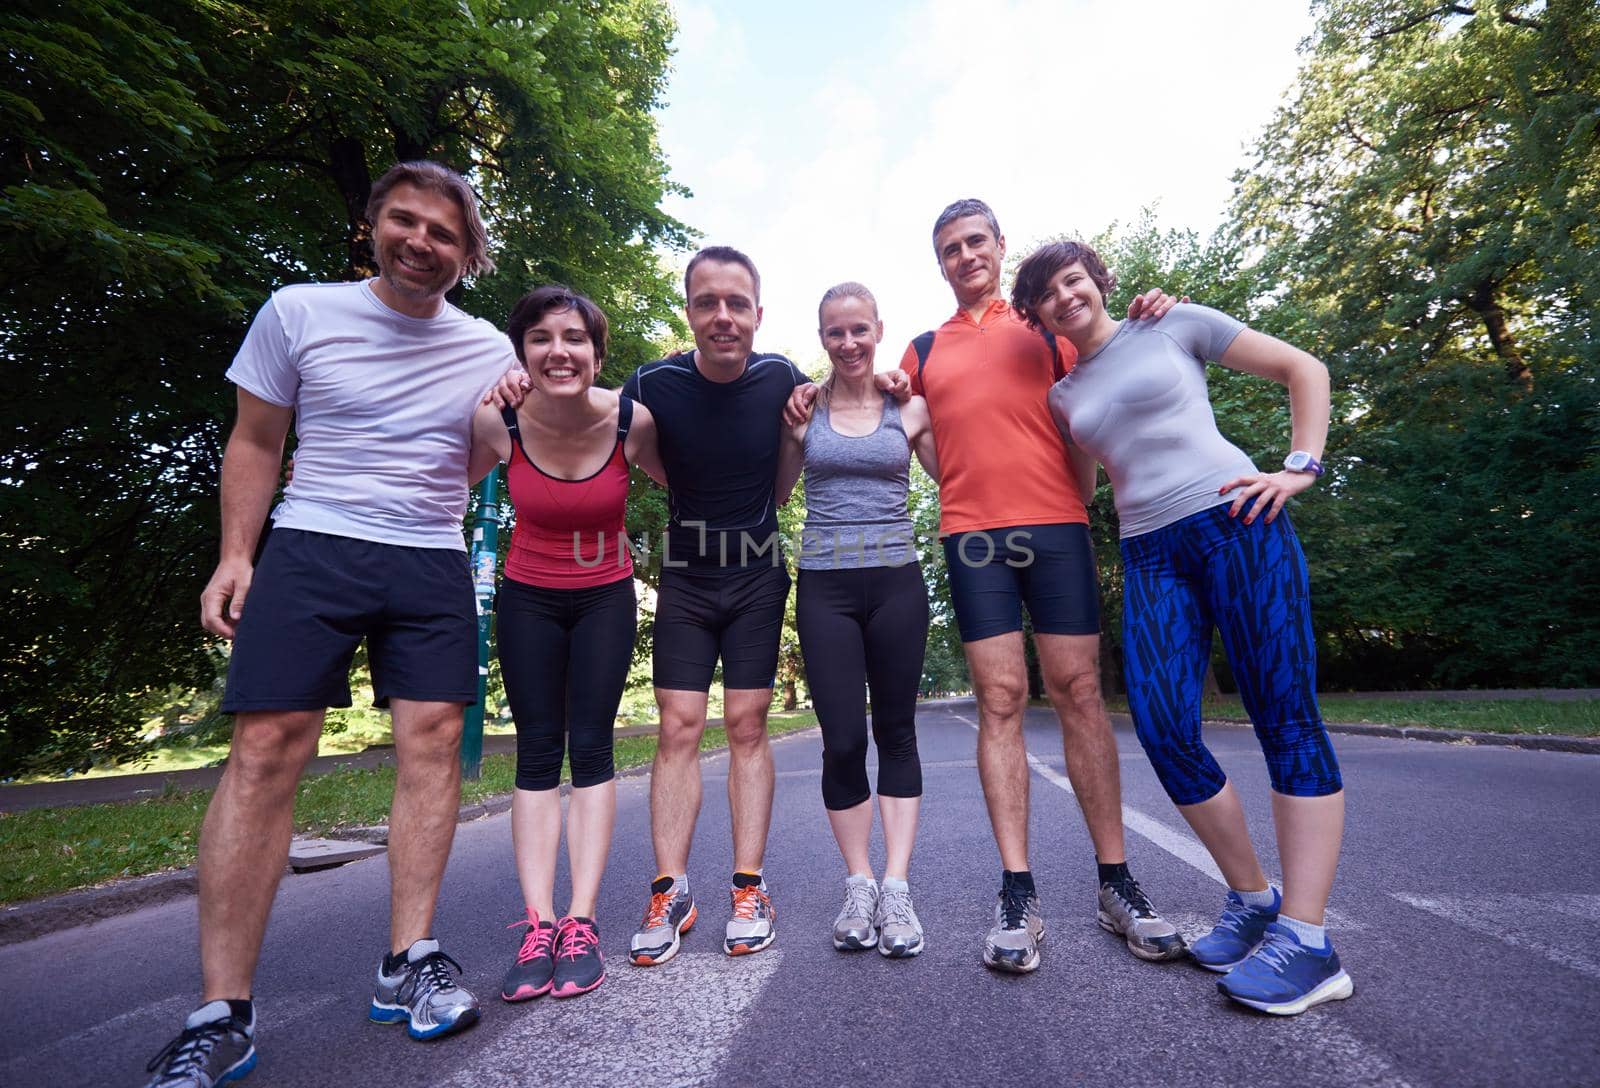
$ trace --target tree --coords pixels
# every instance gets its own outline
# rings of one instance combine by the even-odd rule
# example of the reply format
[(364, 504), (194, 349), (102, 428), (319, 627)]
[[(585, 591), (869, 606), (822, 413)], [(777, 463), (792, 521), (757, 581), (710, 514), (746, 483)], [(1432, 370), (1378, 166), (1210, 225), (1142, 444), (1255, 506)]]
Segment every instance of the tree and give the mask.
[(658, 208), (671, 183), (655, 141), (654, 110), (663, 88), (674, 22), (663, 0), (302, 0), (272, 0), (247, 7), (213, 0), (157, 6), (102, 0), (66, 5), (27, 0), (1, 17), (10, 62), (0, 80), (0, 257), (0, 348), (18, 380), (0, 416), (10, 439), (0, 477), (1, 582), (12, 621), (0, 637), (0, 773), (72, 767), (136, 752), (149, 703), (173, 686), (205, 686), (216, 665), (195, 621), (195, 597), (215, 559), (215, 489), (232, 394), (221, 376), (252, 312), (280, 284), (361, 276), (373, 267), (364, 208), (372, 179), (396, 158), (433, 157), (463, 170), (483, 193), (499, 273), (462, 286), (457, 303), (497, 321), (532, 283), (559, 279), (595, 297), (613, 319), (610, 379), (654, 354), (648, 339), (673, 318), (674, 288), (655, 251), (687, 243), (687, 230)]
[[(1374, 660), (1387, 663), (1378, 683), (1593, 683), (1600, 618), (1588, 603), (1599, 588), (1600, 488), (1595, 385), (1600, 269), (1591, 257), (1600, 236), (1600, 14), (1588, 1), (1446, 3), (1406, 0), (1323, 0), (1295, 93), (1259, 140), (1255, 166), (1238, 177), (1234, 233), (1290, 338), (1321, 353), (1352, 400), (1348, 441), (1336, 449), (1343, 502), (1366, 512), (1361, 534), (1338, 541), (1347, 566), (1336, 633), (1354, 675), (1371, 681)], [(1568, 586), (1556, 595), (1540, 575), (1546, 563), (1559, 564)]]

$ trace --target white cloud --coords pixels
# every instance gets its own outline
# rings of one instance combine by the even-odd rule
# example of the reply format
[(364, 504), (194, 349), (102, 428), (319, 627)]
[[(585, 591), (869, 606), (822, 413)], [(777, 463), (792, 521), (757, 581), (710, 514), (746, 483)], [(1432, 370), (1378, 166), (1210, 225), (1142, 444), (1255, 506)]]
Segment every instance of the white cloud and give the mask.
[(954, 304), (934, 262), (928, 231), (937, 212), (955, 197), (979, 195), (994, 206), (1013, 249), (1064, 229), (1092, 233), (1158, 202), (1163, 223), (1208, 231), (1221, 220), (1244, 147), (1267, 120), (1294, 75), (1296, 42), (1311, 29), (1308, 15), (1281, 0), (1225, 0), (1204, 5), (1152, 0), (1134, 10), (1107, 0), (991, 0), (979, 18), (960, 0), (916, 0), (890, 10), (818, 4), (801, 17), (746, 3), (680, 5), (680, 52), (661, 132), (676, 177), (697, 194), (669, 209), (712, 239), (746, 249), (762, 268), (765, 317), (758, 347), (792, 351), (803, 364), (816, 358), (815, 304), (823, 289), (844, 278), (864, 281), (878, 294), (887, 332), (879, 366), (893, 365), (909, 337), (947, 317)]

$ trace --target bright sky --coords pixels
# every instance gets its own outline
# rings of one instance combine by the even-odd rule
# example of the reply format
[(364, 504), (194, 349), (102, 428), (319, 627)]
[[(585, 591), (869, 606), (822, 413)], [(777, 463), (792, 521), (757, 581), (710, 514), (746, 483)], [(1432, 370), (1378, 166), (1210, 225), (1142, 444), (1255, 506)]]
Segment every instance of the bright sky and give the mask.
[(789, 354), (808, 370), (823, 360), (816, 336), (816, 304), (825, 288), (844, 279), (860, 280), (876, 293), (886, 330), (878, 368), (895, 365), (909, 338), (949, 317), (955, 303), (934, 259), (930, 234), (934, 217), (951, 200), (976, 195), (994, 207), (1012, 253), (1056, 232), (1091, 235), (1155, 203), (1161, 224), (1208, 233), (1223, 220), (1234, 171), (1247, 163), (1246, 150), (1294, 79), (1297, 43), (1313, 28), (1305, 0), (986, 0), (814, 0), (794, 4), (757, 0), (673, 0), (680, 22), (675, 68), (660, 119), (661, 141), (674, 177), (695, 195), (667, 203), (667, 211), (703, 232), (703, 244), (729, 244), (749, 253), (762, 273), (764, 318), (755, 347)]

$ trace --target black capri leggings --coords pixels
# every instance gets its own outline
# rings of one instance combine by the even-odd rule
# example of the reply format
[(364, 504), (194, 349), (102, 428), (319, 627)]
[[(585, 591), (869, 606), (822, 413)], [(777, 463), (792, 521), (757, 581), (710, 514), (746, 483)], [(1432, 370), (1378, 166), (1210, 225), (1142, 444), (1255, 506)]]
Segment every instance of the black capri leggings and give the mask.
[(927, 594), (918, 564), (895, 567), (873, 567), (849, 570), (800, 570), (796, 614), (806, 674), (824, 740), (822, 789), (825, 806), (832, 811), (850, 808), (870, 798), (866, 767), (867, 741), (866, 688), (870, 684), (872, 709), (871, 726), (879, 757), (878, 794), (912, 798), (922, 794), (922, 776), (915, 735), (915, 702), (919, 690), (929, 618)]
[(558, 786), (564, 749), (569, 748), (574, 787), (603, 784), (614, 776), (613, 747), (615, 718), (632, 656), (636, 626), (636, 606), (632, 577), (599, 586), (577, 589), (549, 589), (504, 579), (497, 603), (498, 656), (517, 732), (516, 789), (547, 790)]

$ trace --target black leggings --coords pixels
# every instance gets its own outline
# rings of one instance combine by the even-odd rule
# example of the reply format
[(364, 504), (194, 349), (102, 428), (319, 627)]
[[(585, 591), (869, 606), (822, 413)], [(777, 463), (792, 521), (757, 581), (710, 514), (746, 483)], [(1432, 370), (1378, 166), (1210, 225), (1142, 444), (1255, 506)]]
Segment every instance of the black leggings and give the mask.
[(866, 769), (867, 738), (866, 687), (870, 682), (872, 707), (871, 726), (879, 757), (878, 793), (887, 796), (916, 797), (922, 794), (922, 776), (915, 735), (915, 704), (920, 684), (929, 617), (927, 595), (918, 564), (897, 567), (873, 567), (851, 570), (800, 570), (796, 614), (807, 679), (824, 738), (822, 790), (826, 808), (836, 811), (853, 807), (870, 798)]
[(613, 747), (615, 718), (632, 656), (636, 626), (636, 604), (631, 576), (601, 586), (568, 590), (541, 588), (505, 578), (497, 602), (497, 636), (502, 675), (517, 730), (516, 789), (547, 790), (558, 786), (564, 747), (569, 747), (573, 786), (582, 787), (604, 783), (614, 776)]

